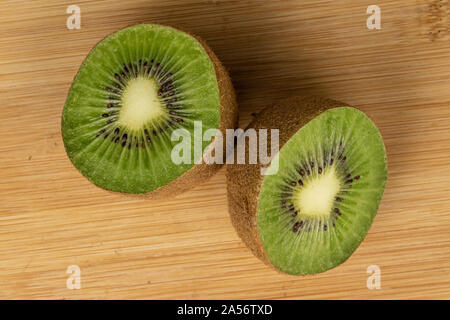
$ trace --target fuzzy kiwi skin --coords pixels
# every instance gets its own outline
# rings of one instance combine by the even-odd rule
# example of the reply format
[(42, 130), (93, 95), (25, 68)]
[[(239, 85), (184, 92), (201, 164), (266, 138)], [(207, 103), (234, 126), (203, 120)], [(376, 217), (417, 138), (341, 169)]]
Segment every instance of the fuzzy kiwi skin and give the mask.
[[(235, 91), (229, 74), (216, 55), (203, 39), (177, 27), (169, 27), (188, 34), (196, 39), (202, 46), (212, 62), (215, 72), (219, 90), (220, 98), (220, 120), (219, 129), (224, 137), (227, 129), (233, 129), (237, 127), (238, 121), (238, 108)], [(201, 183), (208, 179), (213, 175), (221, 168), (222, 164), (194, 164), (194, 166), (183, 174), (170, 182), (148, 193), (140, 194), (124, 193), (103, 189), (111, 193), (122, 195), (129, 197), (152, 199), (160, 199), (169, 197), (173, 197), (196, 185)], [(224, 143), (224, 150), (223, 154), (225, 155), (225, 145)]]
[[(238, 234), (243, 241), (252, 252), (256, 256), (264, 262), (284, 274), (282, 271), (272, 265), (265, 251), (258, 232), (257, 217), (258, 204), (261, 187), (264, 178), (260, 170), (263, 166), (259, 164), (231, 164), (227, 165), (227, 184), (228, 202), (231, 221)], [(318, 97), (303, 96), (299, 97), (292, 97), (284, 99), (273, 105), (262, 110), (248, 126), (247, 129), (254, 128), (259, 140), (259, 129), (279, 129), (279, 146), (280, 150), (287, 141), (299, 130), (309, 122), (327, 110), (333, 108), (347, 106), (347, 104), (329, 99)], [(246, 159), (248, 159), (248, 152), (249, 150), (248, 139), (246, 139), (245, 144)], [(267, 150), (271, 150), (270, 143), (270, 139), (267, 140)]]

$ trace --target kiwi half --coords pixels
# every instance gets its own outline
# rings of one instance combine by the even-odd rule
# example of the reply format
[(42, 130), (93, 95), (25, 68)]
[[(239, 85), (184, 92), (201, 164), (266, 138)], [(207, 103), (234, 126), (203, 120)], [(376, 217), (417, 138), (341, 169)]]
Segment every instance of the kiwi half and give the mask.
[[(341, 102), (315, 97), (295, 97), (286, 99), (262, 111), (247, 128), (255, 128), (259, 138), (259, 129), (279, 129), (279, 153), (270, 161), (269, 170), (278, 160), (278, 171), (271, 175), (261, 175), (262, 164), (235, 164), (227, 166), (228, 194), (231, 220), (239, 235), (256, 256), (282, 272), (299, 275), (323, 272), (344, 262), (359, 245), (367, 233), (376, 214), (384, 189), (387, 176), (387, 162), (385, 148), (380, 133), (374, 124), (364, 113)], [(248, 158), (249, 141), (245, 140), (246, 158)]]
[[(194, 150), (194, 121), (200, 121), (203, 132), (209, 129), (217, 129), (225, 133), (225, 128), (234, 128), (237, 123), (237, 106), (234, 91), (228, 74), (210, 48), (199, 38), (168, 26), (142, 24), (123, 29), (105, 38), (93, 48), (81, 66), (68, 94), (62, 117), (62, 135), (66, 151), (74, 166), (93, 183), (105, 189), (125, 193), (159, 196), (167, 194), (173, 195), (209, 177), (219, 168), (220, 164), (207, 165), (193, 155), (190, 163), (175, 164), (171, 158), (172, 148), (180, 142), (170, 140), (173, 130), (184, 128), (191, 134), (191, 149)], [(203, 153), (212, 141), (202, 141)]]

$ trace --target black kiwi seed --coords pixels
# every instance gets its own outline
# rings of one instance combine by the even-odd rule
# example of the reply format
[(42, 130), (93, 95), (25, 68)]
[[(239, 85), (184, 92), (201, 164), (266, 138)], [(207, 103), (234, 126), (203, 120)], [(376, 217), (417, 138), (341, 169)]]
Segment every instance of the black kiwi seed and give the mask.
[(342, 198), (338, 197), (336, 197), (336, 201), (338, 202), (342, 202)]
[(165, 88), (169, 87), (167, 86), (172, 86), (171, 90), (172, 88), (173, 90), (173, 84), (172, 80), (167, 80), (167, 81), (164, 79), (160, 80), (163, 82), (161, 86)]
[(304, 222), (302, 221), (298, 221), (294, 223), (293, 228), (293, 232), (296, 232), (303, 226)]
[(340, 216), (341, 214), (339, 208), (334, 208), (334, 212)]
[(123, 141), (121, 145), (122, 145), (123, 148), (126, 144), (126, 141)]
[(320, 166), (318, 169), (318, 173), (321, 174), (322, 173), (322, 169)]
[(120, 139), (121, 138), (117, 137), (114, 139), (114, 143), (118, 143), (118, 142)]
[(120, 129), (118, 128), (116, 128), (114, 132), (114, 134), (118, 135), (117, 134), (119, 133)]
[(345, 184), (351, 184), (353, 181), (353, 179), (350, 179), (346, 181)]
[(354, 177), (355, 180), (359, 180), (360, 178), (360, 176), (358, 175)]
[(301, 169), (299, 173), (300, 173), (301, 176), (304, 176), (305, 174), (305, 173), (304, 169)]
[(167, 73), (165, 77), (163, 79), (164, 81), (168, 81), (166, 80), (172, 81), (170, 80), (169, 79), (174, 75), (171, 73)]
[(298, 182), (299, 186), (303, 186), (303, 184), (302, 180), (298, 180)]
[(286, 198), (290, 198), (292, 194), (288, 191), (283, 191), (285, 192), (281, 193), (281, 197)]
[(109, 117), (109, 114), (105, 113), (101, 115), (103, 116), (102, 117), (106, 118)]
[(291, 183), (292, 186), (296, 186), (298, 184), (294, 181), (292, 182)]

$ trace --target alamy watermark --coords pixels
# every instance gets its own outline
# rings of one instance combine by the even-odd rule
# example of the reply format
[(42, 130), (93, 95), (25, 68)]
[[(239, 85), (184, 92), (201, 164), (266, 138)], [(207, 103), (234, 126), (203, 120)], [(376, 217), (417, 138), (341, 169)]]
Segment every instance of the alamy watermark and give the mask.
[(367, 273), (370, 274), (370, 275), (367, 280), (366, 284), (368, 289), (372, 290), (376, 289), (377, 290), (381, 289), (381, 270), (379, 266), (375, 265), (370, 265), (367, 269)]
[[(266, 175), (276, 174), (278, 170), (279, 134), (279, 129), (259, 129), (258, 132), (252, 128), (246, 130), (240, 129), (225, 129), (225, 138), (220, 130), (216, 129), (207, 129), (203, 134), (202, 121), (194, 121), (194, 125), (193, 136), (187, 129), (181, 128), (174, 130), (171, 136), (171, 141), (181, 141), (173, 147), (171, 154), (171, 159), (174, 164), (192, 164), (194, 159), (198, 159), (195, 163), (216, 164), (247, 164), (260, 164), (264, 166), (271, 165), (261, 168), (261, 174)], [(203, 142), (209, 142), (212, 141), (204, 152), (202, 149)], [(268, 148), (268, 132), (270, 132), (270, 155)], [(246, 145), (246, 139), (249, 141)]]
[(81, 29), (81, 10), (79, 6), (75, 5), (71, 5), (67, 7), (66, 12), (66, 13), (71, 15), (66, 19), (66, 25), (67, 29), (71, 30), (76, 29)]
[(81, 289), (81, 270), (79, 266), (75, 265), (71, 265), (67, 267), (66, 272), (66, 273), (71, 275), (66, 279), (66, 285), (67, 289), (73, 290), (74, 289)]
[(381, 10), (379, 6), (377, 5), (371, 5), (367, 7), (366, 12), (366, 13), (371, 15), (366, 19), (366, 25), (369, 30), (372, 30), (377, 29), (377, 30), (381, 29)]

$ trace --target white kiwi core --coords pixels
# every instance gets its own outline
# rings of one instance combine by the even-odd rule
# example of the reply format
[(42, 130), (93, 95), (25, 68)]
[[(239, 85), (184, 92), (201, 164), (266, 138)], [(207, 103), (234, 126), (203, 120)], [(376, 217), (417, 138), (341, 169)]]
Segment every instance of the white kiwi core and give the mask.
[(160, 117), (165, 114), (164, 106), (162, 105), (158, 95), (158, 91), (159, 87), (156, 81), (152, 78), (147, 78), (141, 76), (129, 80), (122, 94), (121, 101), (122, 106), (119, 113), (118, 122), (121, 125), (133, 131), (137, 131), (143, 128), (145, 124)]
[(339, 179), (338, 178), (334, 166), (327, 168), (322, 174), (310, 178), (301, 188), (296, 188), (293, 193), (294, 203), (295, 207), (298, 209), (301, 216), (312, 217), (328, 217), (330, 215), (334, 201), (341, 188)]

